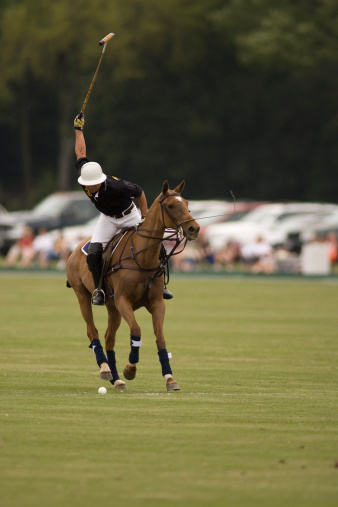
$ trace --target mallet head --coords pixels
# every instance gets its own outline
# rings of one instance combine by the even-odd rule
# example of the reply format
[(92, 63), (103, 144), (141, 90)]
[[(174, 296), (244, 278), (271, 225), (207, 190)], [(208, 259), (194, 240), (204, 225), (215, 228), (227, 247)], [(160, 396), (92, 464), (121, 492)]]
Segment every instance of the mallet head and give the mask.
[(116, 35), (113, 33), (111, 33), (109, 34), (102, 39), (99, 43), (100, 46), (101, 44), (101, 46), (108, 42), (111, 39)]

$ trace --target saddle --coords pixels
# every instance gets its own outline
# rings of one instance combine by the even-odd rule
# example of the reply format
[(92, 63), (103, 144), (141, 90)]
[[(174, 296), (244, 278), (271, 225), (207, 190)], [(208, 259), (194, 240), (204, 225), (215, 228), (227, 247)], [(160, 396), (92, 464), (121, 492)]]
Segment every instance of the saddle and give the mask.
[[(98, 290), (104, 288), (104, 292), (110, 296), (114, 301), (114, 294), (111, 286), (107, 283), (106, 278), (107, 271), (110, 264), (110, 260), (114, 252), (126, 234), (131, 230), (135, 230), (135, 227), (125, 227), (117, 232), (115, 236), (111, 239), (104, 249), (102, 257), (103, 263), (99, 283)], [(91, 240), (88, 240), (81, 249), (84, 255), (88, 256), (88, 251)]]
[[(169, 281), (169, 273), (168, 258), (162, 243), (159, 259), (160, 262), (158, 268), (141, 268), (139, 265), (135, 266), (123, 266), (118, 262), (112, 267), (110, 267), (110, 261), (116, 249), (129, 231), (136, 231), (135, 227), (126, 227), (117, 232), (117, 233), (110, 241), (105, 248), (102, 255), (103, 265), (97, 290), (103, 289), (106, 295), (109, 295), (112, 300), (114, 300), (114, 292), (107, 280), (107, 274), (123, 267), (129, 267), (127, 268), (153, 273), (151, 277), (149, 274), (149, 281), (146, 292), (151, 288), (153, 279), (164, 274), (165, 278), (164, 282), (165, 288), (164, 290), (168, 292), (170, 296), (164, 295), (164, 299), (171, 299), (172, 297), (171, 293), (166, 288), (166, 286)], [(90, 244), (90, 240), (80, 249), (84, 254), (88, 256), (88, 249)], [(136, 309), (141, 307), (143, 305), (139, 305)]]
[[(117, 232), (117, 233), (109, 242), (105, 248), (103, 252), (103, 261), (105, 264), (105, 261), (109, 261), (112, 255), (120, 242), (128, 231), (132, 230), (134, 228), (124, 228)], [(88, 255), (88, 251), (91, 241), (92, 240), (88, 240), (82, 247), (81, 250), (86, 256)]]

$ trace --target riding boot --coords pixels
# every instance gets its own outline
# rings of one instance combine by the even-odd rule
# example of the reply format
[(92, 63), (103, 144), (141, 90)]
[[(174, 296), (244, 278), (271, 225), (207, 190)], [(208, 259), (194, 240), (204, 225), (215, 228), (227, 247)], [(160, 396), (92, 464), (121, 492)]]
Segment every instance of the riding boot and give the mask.
[(101, 274), (102, 270), (103, 263), (102, 259), (103, 247), (101, 243), (90, 243), (88, 250), (87, 262), (89, 270), (91, 271), (93, 278), (95, 289), (92, 295), (92, 305), (105, 305), (105, 294), (100, 285)]
[[(161, 245), (159, 257), (159, 259), (161, 263), (167, 265), (167, 269), (168, 271), (169, 269), (168, 264), (167, 264), (167, 260), (166, 251), (164, 246), (162, 242)], [(173, 298), (174, 297), (172, 293), (167, 289), (166, 284), (164, 285), (163, 294), (163, 299), (167, 299), (168, 300)]]

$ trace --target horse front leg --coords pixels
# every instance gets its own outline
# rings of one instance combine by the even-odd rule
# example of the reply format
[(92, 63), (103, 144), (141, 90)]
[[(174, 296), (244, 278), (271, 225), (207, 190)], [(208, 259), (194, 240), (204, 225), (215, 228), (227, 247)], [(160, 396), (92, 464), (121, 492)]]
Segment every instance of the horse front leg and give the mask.
[(90, 341), (90, 347), (93, 351), (95, 355), (97, 363), (100, 369), (100, 377), (105, 380), (110, 380), (113, 378), (108, 364), (108, 360), (104, 353), (99, 337), (98, 331), (94, 323), (92, 308), (91, 303), (91, 296), (89, 292), (84, 288), (84, 290), (77, 290), (74, 287), (79, 303), (81, 312), (87, 326), (87, 335)]
[(156, 341), (160, 363), (161, 364), (162, 374), (166, 381), (166, 385), (167, 391), (175, 391), (180, 390), (180, 387), (176, 380), (173, 378), (169, 360), (170, 358), (166, 348), (166, 344), (164, 336), (163, 327), (165, 312), (165, 304), (162, 298), (154, 304), (151, 309), (154, 333), (156, 337)]
[(121, 321), (121, 316), (114, 306), (110, 305), (107, 305), (108, 317), (108, 326), (105, 335), (105, 343), (108, 362), (109, 367), (111, 371), (112, 377), (111, 384), (117, 389), (127, 389), (125, 382), (121, 380), (117, 371), (115, 349), (114, 351), (116, 340), (116, 333), (120, 325)]

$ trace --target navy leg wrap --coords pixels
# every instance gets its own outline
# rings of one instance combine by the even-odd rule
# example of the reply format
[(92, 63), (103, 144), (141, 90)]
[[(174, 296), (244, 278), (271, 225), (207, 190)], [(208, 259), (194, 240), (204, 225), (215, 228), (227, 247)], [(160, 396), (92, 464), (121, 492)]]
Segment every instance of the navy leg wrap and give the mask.
[(90, 348), (92, 348), (94, 353), (95, 353), (97, 363), (99, 367), (104, 362), (108, 362), (106, 357), (103, 351), (103, 349), (99, 339), (94, 339), (91, 343), (89, 347)]
[(161, 364), (162, 370), (162, 375), (172, 374), (172, 371), (169, 362), (169, 358), (168, 353), (166, 349), (163, 349), (158, 352), (159, 358)]
[(115, 381), (119, 379), (119, 376), (117, 371), (116, 364), (115, 351), (108, 350), (107, 352), (108, 364), (110, 368), (113, 378), (110, 382), (114, 385)]
[(131, 335), (131, 339), (130, 342), (131, 346), (131, 350), (129, 356), (129, 363), (130, 363), (134, 364), (139, 362), (139, 349), (141, 345), (141, 337), (138, 337)]

